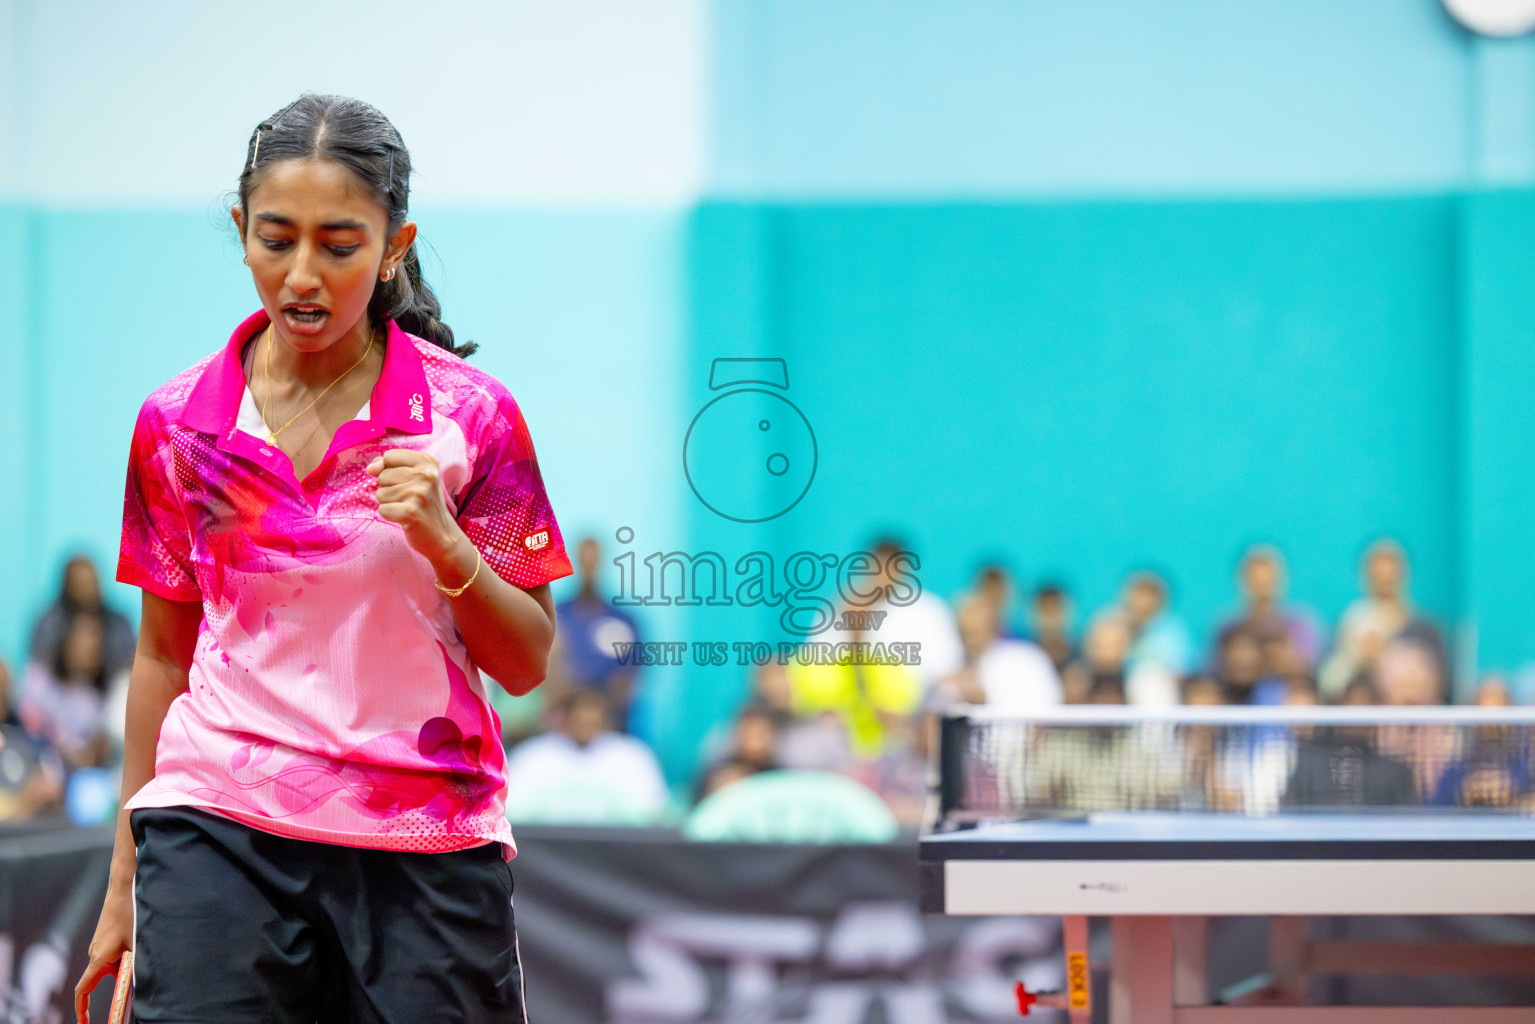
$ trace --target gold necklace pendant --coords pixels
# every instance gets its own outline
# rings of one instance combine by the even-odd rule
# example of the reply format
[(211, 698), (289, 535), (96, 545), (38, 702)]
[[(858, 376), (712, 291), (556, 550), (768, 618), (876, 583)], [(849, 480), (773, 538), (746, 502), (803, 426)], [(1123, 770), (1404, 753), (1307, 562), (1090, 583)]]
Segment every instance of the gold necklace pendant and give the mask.
[(324, 388), (318, 396), (280, 427), (272, 429), (266, 415), (266, 403), (270, 396), (270, 376), (269, 372), (272, 326), (269, 325), (266, 332), (266, 351), (263, 367), (263, 380), (266, 390), (260, 412), (262, 420), (268, 431), (266, 442), (269, 446), (277, 447), (276, 435), (289, 426), (296, 419), (311, 408), (336, 384), (364, 361), (370, 353), (377, 336), (377, 330), (370, 332), (369, 343), (360, 359)]

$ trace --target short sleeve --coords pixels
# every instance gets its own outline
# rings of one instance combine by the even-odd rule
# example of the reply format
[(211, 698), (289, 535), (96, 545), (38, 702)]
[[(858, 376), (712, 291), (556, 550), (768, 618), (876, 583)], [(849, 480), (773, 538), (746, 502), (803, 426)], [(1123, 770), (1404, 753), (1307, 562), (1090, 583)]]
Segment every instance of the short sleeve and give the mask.
[(509, 395), (503, 394), (477, 446), (471, 478), (458, 505), (457, 522), (490, 566), (506, 581), (527, 590), (571, 574), (573, 569), (544, 487), (531, 437), (519, 408)]
[(125, 492), (123, 522), (116, 579), (171, 600), (198, 601), (202, 599), (191, 556), (192, 540), (179, 489), (175, 484), (174, 449), (151, 400), (141, 407), (131, 442)]

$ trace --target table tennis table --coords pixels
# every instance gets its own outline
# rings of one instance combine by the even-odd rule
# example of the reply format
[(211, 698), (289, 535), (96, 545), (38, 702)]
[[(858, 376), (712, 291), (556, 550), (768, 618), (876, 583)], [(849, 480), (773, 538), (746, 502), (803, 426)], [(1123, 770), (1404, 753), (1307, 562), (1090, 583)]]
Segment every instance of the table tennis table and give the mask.
[[(1068, 990), (1038, 1005), (1065, 1009), (1072, 1024), (1091, 1022), (1087, 918), (1107, 918), (1111, 941), (1107, 999), (1109, 1024), (1291, 1024), (1326, 1021), (1336, 1024), (1418, 1024), (1429, 1021), (1481, 1024), (1535, 1023), (1535, 1007), (1406, 1007), (1304, 1006), (1311, 976), (1364, 975), (1412, 976), (1443, 975), (1535, 977), (1535, 946), (1497, 943), (1394, 943), (1312, 939), (1309, 918), (1361, 915), (1528, 915), (1535, 912), (1535, 818), (1525, 812), (1463, 808), (1281, 809), (1273, 814), (1137, 809), (997, 817), (991, 790), (972, 800), (964, 795), (968, 773), (986, 779), (963, 761), (964, 744), (939, 751), (944, 796), (938, 822), (919, 841), (924, 911), (961, 915), (1049, 915), (1063, 918)], [(1217, 1004), (1207, 980), (1207, 930), (1211, 917), (1269, 917), (1268, 986), (1249, 1005)], [(1270, 722), (1249, 710), (1206, 713), (1176, 708), (1161, 717), (1187, 722)], [(1102, 726), (1112, 715), (1063, 708), (1034, 721)], [(987, 739), (993, 766), (1013, 748), (1010, 734)], [(1344, 722), (1363, 720), (1350, 709), (1319, 709), (1311, 718)], [(961, 742), (986, 720), (973, 708), (959, 720)], [(1527, 708), (1509, 718), (1529, 724)]]
[(925, 835), (920, 843), (927, 911), (964, 915), (1060, 915), (1064, 922), (1069, 991), (1053, 1003), (1067, 1009), (1073, 1024), (1088, 1021), (1087, 917), (1110, 917), (1113, 950), (1109, 967), (1109, 1020), (1114, 1024), (1288, 1024), (1292, 1022), (1509, 1024), (1535, 1021), (1535, 1007), (1352, 1007), (1284, 1005), (1212, 1005), (1205, 968), (1207, 918), (1228, 915), (1271, 915), (1270, 972), (1279, 993), (1300, 1001), (1308, 974), (1447, 974), (1535, 976), (1535, 946), (1478, 943), (1420, 944), (1307, 940), (1307, 916), (1535, 914), (1535, 818), (1520, 814), (1452, 810), (1355, 813), (1304, 812), (1254, 816), (1214, 813), (1121, 811), (990, 824)]

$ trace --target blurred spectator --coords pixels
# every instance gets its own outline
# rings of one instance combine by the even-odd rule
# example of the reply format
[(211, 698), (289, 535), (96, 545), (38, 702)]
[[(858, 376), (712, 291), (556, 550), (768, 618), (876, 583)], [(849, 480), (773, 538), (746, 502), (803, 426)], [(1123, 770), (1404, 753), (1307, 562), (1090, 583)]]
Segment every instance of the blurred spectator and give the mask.
[(921, 679), (912, 668), (904, 665), (861, 663), (849, 657), (841, 662), (826, 664), (804, 664), (795, 659), (787, 667), (792, 692), (793, 708), (797, 715), (816, 720), (830, 733), (831, 717), (835, 717), (848, 738), (854, 757), (867, 759), (876, 757), (884, 750), (889, 725), (915, 713), (924, 694)]
[[(1372, 676), (1382, 704), (1400, 706), (1431, 706), (1443, 704), (1446, 696), (1446, 681), (1433, 648), (1416, 636), (1399, 635), (1387, 641), (1375, 660)], [(1395, 757), (1411, 767), (1416, 779), (1418, 793), (1426, 800), (1438, 791), (1443, 771), (1451, 764), (1460, 748), (1459, 728), (1451, 725), (1437, 726), (1384, 726), (1380, 731), (1379, 749), (1384, 754)]]
[(4, 659), (0, 657), (0, 725), (6, 725), (20, 727), (22, 723), (18, 713), (13, 692), (11, 671), (9, 665)]
[(978, 570), (972, 593), (974, 599), (989, 607), (997, 624), (997, 635), (1005, 639), (1020, 637), (1019, 632), (1013, 628), (1013, 603), (1014, 589), (1012, 579), (1006, 568), (998, 563), (987, 563)]
[[(1007, 768), (1012, 777), (1004, 785), (1016, 788), (1017, 795), (1035, 805), (1074, 811), (1176, 809), (1185, 790), (1185, 751), (1174, 729), (1099, 727), (1042, 729), (1025, 757), (1019, 757)], [(1116, 684), (1107, 678), (1096, 685), (1089, 698), (1095, 703), (1115, 703)]]
[(1188, 676), (1184, 680), (1181, 687), (1182, 704), (1192, 706), (1219, 706), (1227, 703), (1225, 690), (1218, 679), (1211, 675), (1202, 673)]
[(761, 772), (710, 795), (694, 809), (683, 825), (684, 835), (693, 840), (714, 842), (811, 843), (889, 842), (898, 835), (898, 825), (889, 809), (868, 788), (844, 776), (832, 772), (782, 771)]
[(878, 628), (865, 638), (869, 641), (919, 643), (921, 664), (913, 667), (923, 687), (930, 687), (963, 666), (962, 648), (952, 614), (944, 601), (929, 590), (922, 587), (914, 556), (897, 540), (888, 537), (874, 544), (875, 574), (857, 581), (858, 588), (866, 593), (879, 586), (883, 596), (868, 610), (886, 613)]
[(1246, 651), (1246, 637), (1257, 643), (1259, 652), (1259, 680), (1251, 686), (1247, 702), (1257, 705), (1276, 706), (1290, 703), (1292, 693), (1299, 690), (1310, 691), (1314, 688), (1304, 662), (1295, 649), (1290, 635), (1283, 631), (1263, 635), (1244, 626), (1230, 634), (1234, 645)]
[(0, 723), (0, 822), (18, 821), (35, 816), (60, 811), (63, 802), (66, 767), (57, 752), (19, 726)]
[[(798, 717), (814, 720), (829, 738), (838, 724), (847, 736), (854, 758), (872, 760), (884, 752), (892, 727), (917, 711), (927, 691), (924, 679), (917, 666), (866, 661), (854, 656), (851, 646), (840, 660), (831, 662), (793, 657), (785, 668), (789, 686), (791, 711)], [(909, 631), (886, 635), (885, 622), (877, 631), (850, 630), (848, 636), (850, 644), (892, 641), (897, 636), (910, 641), (914, 634)], [(921, 648), (925, 666), (927, 647)], [(793, 765), (785, 754), (784, 764)], [(946, 628), (954, 630), (953, 623), (946, 623)]]
[(103, 645), (104, 668), (109, 677), (122, 670), (131, 669), (136, 643), (133, 627), (124, 616), (104, 603), (98, 574), (92, 559), (84, 555), (77, 555), (69, 559), (63, 570), (59, 597), (43, 613), (35, 624), (31, 639), (29, 660), (46, 665), (55, 663), (64, 644), (65, 635), (74, 616), (81, 613), (93, 614), (100, 619), (104, 630)]
[[(1102, 703), (1107, 693), (1118, 692), (1127, 703), (1144, 706), (1165, 706), (1179, 703), (1179, 677), (1190, 660), (1187, 633), (1175, 616), (1165, 610), (1166, 591), (1159, 577), (1151, 573), (1137, 573), (1126, 583), (1120, 604), (1106, 608), (1094, 616), (1088, 630), (1081, 667), (1069, 670), (1065, 690), (1070, 701), (1090, 700)], [(1088, 696), (1097, 686), (1099, 698)]]
[(1080, 658), (1069, 666), (1063, 676), (1063, 698), (1070, 703), (1103, 703), (1102, 695), (1111, 692), (1119, 694), (1117, 703), (1123, 703), (1126, 689), (1125, 668), (1127, 655), (1131, 641), (1131, 631), (1123, 616), (1112, 611), (1096, 615), (1088, 629)]
[(873, 790), (885, 803), (900, 825), (914, 827), (923, 824), (930, 788), (929, 780), (931, 740), (936, 733), (937, 719), (932, 716), (912, 716), (895, 725), (885, 749), (875, 761), (854, 765), (850, 774)]
[(729, 749), (704, 771), (698, 790), (697, 800), (701, 800), (724, 786), (755, 773), (779, 768), (777, 761), (778, 720), (772, 708), (762, 704), (749, 704), (736, 719)]
[(1340, 706), (1373, 706), (1382, 703), (1379, 691), (1372, 676), (1367, 673), (1360, 673), (1353, 678), (1337, 701)]
[(1419, 706), (1441, 704), (1445, 702), (1446, 688), (1440, 660), (1428, 643), (1414, 637), (1399, 636), (1385, 643), (1376, 660), (1374, 676), (1383, 704)]
[(1334, 726), (1318, 729), (1303, 736), (1297, 747), (1295, 765), (1284, 794), (1283, 804), (1293, 808), (1351, 806), (1410, 805), (1419, 802), (1412, 768), (1402, 760), (1384, 755), (1376, 749), (1372, 727)]
[(1240, 704), (1251, 703), (1255, 689), (1264, 677), (1263, 648), (1256, 635), (1243, 626), (1223, 632), (1216, 652), (1215, 673), (1227, 695), (1230, 702)]
[[(839, 771), (845, 769), (853, 760), (855, 755), (849, 732), (844, 720), (836, 711), (827, 709), (805, 717), (795, 717), (780, 733), (778, 748), (778, 760), (782, 768), (794, 770), (818, 770)], [(887, 721), (900, 721), (897, 717)]]
[(933, 692), (944, 703), (956, 702), (983, 703), (1009, 710), (1024, 710), (1059, 704), (1062, 698), (1061, 682), (1051, 661), (1041, 648), (1029, 641), (1000, 637), (995, 606), (978, 597), (970, 597), (959, 608), (957, 623), (965, 655), (965, 665), (957, 673), (940, 682)]
[(845, 766), (853, 756), (847, 729), (836, 712), (828, 709), (808, 717), (800, 717), (792, 711), (793, 695), (787, 668), (771, 659), (767, 664), (755, 668), (753, 676), (754, 701), (758, 706), (769, 710), (775, 719), (777, 739), (776, 759), (784, 769), (837, 770)]
[[(577, 547), (578, 593), (556, 607), (557, 630), (560, 634), (564, 679), (571, 686), (600, 689), (609, 699), (615, 728), (627, 732), (637, 669), (633, 662), (624, 665), (617, 652), (624, 649), (621, 645), (640, 642), (640, 633), (636, 621), (627, 611), (612, 604), (599, 590), (598, 581), (601, 550), (596, 538), (586, 537)], [(551, 691), (548, 699), (557, 699), (560, 695)]]
[(1243, 558), (1237, 575), (1243, 603), (1241, 611), (1222, 625), (1217, 635), (1217, 650), (1221, 646), (1227, 633), (1236, 629), (1243, 629), (1257, 637), (1260, 643), (1267, 643), (1281, 636), (1287, 637), (1295, 655), (1306, 671), (1316, 664), (1321, 642), (1321, 626), (1318, 617), (1309, 609), (1284, 604), (1286, 577), (1284, 561), (1277, 549), (1262, 544), (1249, 549)]
[(1491, 708), (1496, 707), (1512, 707), (1515, 703), (1510, 687), (1507, 682), (1501, 675), (1487, 675), (1479, 685), (1474, 695), (1473, 703), (1478, 706)]
[(1478, 751), (1474, 756), (1452, 765), (1441, 778), (1433, 802), (1443, 805), (1502, 809), (1519, 808), (1527, 813), (1535, 809), (1535, 787), (1532, 783), (1531, 764), (1526, 752), (1505, 748)]
[(654, 754), (638, 739), (611, 730), (609, 700), (600, 689), (576, 688), (562, 698), (559, 730), (529, 738), (513, 750), (507, 761), (507, 815), (512, 821), (599, 825), (638, 825), (656, 822), (668, 808), (669, 794)]
[(113, 736), (121, 737), (122, 722), (107, 723), (107, 713), (123, 714), (130, 668), (121, 666), (114, 676), (107, 671), (104, 652), (105, 628), (101, 615), (80, 611), (68, 622), (63, 642), (51, 663), (31, 662), (25, 671), (19, 705), (21, 719), (28, 731), (53, 745), (72, 768), (93, 767), (107, 763), (114, 753)]
[(1058, 673), (1063, 673), (1065, 668), (1079, 655), (1070, 635), (1071, 623), (1071, 610), (1070, 599), (1062, 586), (1047, 582), (1039, 586), (1034, 592), (1029, 623), (1033, 639), (1051, 659)]
[(1292, 635), (1287, 632), (1280, 632), (1260, 637), (1264, 679), (1275, 681), (1275, 703), (1289, 703), (1291, 695), (1298, 691), (1315, 692), (1315, 683), (1309, 670), (1309, 664), (1303, 653), (1297, 649)]
[(1145, 665), (1155, 665), (1175, 676), (1184, 675), (1193, 665), (1193, 645), (1187, 629), (1180, 618), (1169, 609), (1166, 583), (1160, 576), (1147, 570), (1132, 575), (1126, 583), (1122, 596), (1123, 613), (1132, 635), (1131, 645), (1126, 658), (1128, 674)]
[(757, 773), (756, 769), (744, 762), (728, 760), (716, 764), (705, 772), (694, 798), (694, 806), (718, 791), (745, 779)]
[[(1499, 723), (1495, 721), (1460, 730), (1465, 747), (1451, 762), (1437, 782), (1432, 801), (1439, 805), (1535, 810), (1535, 750), (1528, 730)], [(1488, 676), (1477, 691), (1477, 704), (1496, 710), (1512, 702), (1506, 685), (1499, 676)]]
[(1363, 577), (1366, 594), (1349, 605), (1341, 618), (1331, 655), (1324, 662), (1318, 676), (1318, 685), (1324, 697), (1337, 698), (1357, 673), (1372, 670), (1376, 659), (1389, 640), (1404, 634), (1415, 636), (1429, 646), (1439, 663), (1441, 675), (1448, 675), (1448, 661), (1440, 632), (1434, 624), (1416, 613), (1407, 591), (1408, 568), (1405, 553), (1396, 542), (1386, 539), (1373, 543), (1363, 558)]
[(1133, 668), (1127, 676), (1125, 686), (1126, 701), (1130, 704), (1143, 707), (1158, 706), (1173, 706), (1179, 703), (1180, 693), (1180, 678), (1158, 662), (1145, 662)]
[(1290, 706), (1315, 706), (1321, 704), (1321, 699), (1314, 682), (1308, 675), (1289, 680), (1283, 703)]
[(1086, 695), (1086, 703), (1108, 705), (1123, 705), (1128, 703), (1125, 681), (1122, 675), (1108, 674), (1093, 679)]
[(752, 695), (750, 703), (766, 711), (773, 717), (775, 726), (780, 732), (793, 721), (794, 715), (791, 708), (792, 692), (785, 666), (774, 660), (769, 660), (765, 664), (752, 668)]

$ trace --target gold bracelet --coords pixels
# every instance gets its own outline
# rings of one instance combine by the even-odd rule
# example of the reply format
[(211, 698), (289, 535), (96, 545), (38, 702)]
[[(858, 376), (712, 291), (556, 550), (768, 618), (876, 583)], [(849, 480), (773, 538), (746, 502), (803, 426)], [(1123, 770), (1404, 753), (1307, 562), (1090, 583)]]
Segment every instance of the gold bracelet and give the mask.
[(473, 583), (479, 572), (483, 559), (478, 549), (475, 547), (477, 558), (475, 570), (466, 583), (456, 589), (450, 589), (444, 586), (434, 578), (434, 585), (442, 592), (451, 597), (460, 596)]

